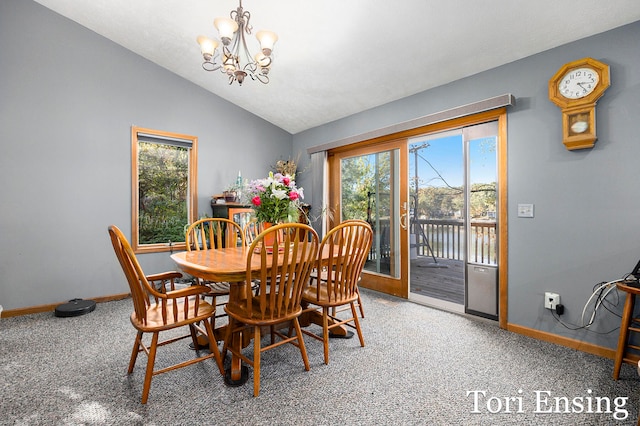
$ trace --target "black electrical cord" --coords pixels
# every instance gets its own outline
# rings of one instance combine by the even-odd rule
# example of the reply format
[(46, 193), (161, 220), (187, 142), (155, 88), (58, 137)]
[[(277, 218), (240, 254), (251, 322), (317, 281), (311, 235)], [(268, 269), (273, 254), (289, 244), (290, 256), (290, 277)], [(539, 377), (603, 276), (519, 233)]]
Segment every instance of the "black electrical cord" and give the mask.
[(590, 329), (589, 327), (591, 323), (587, 325), (582, 326), (578, 326), (574, 324), (567, 324), (562, 321), (556, 313), (555, 310), (552, 310), (552, 315), (555, 320), (564, 327), (570, 330), (574, 331), (584, 329), (589, 332), (596, 334), (604, 335), (605, 334), (609, 334), (617, 330), (619, 330), (619, 326), (611, 330), (604, 332), (595, 331)]
[[(594, 304), (594, 311), (591, 319), (588, 324), (580, 326), (574, 324), (566, 323), (560, 319), (555, 310), (552, 310), (552, 317), (560, 324), (564, 327), (570, 330), (575, 331), (583, 329), (596, 334), (602, 334), (600, 335), (609, 334), (621, 328), (619, 326), (611, 330), (603, 332), (595, 331), (589, 328), (595, 321), (597, 309), (596, 307), (599, 305), (603, 306), (605, 310), (618, 317), (621, 318), (621, 315), (611, 310), (607, 305), (614, 307), (619, 306), (620, 300), (618, 293), (615, 291), (615, 302), (608, 301), (607, 298), (608, 292), (605, 296), (605, 292), (609, 287), (606, 282), (601, 282), (593, 286), (592, 292), (597, 294)], [(624, 279), (630, 275), (628, 273)]]

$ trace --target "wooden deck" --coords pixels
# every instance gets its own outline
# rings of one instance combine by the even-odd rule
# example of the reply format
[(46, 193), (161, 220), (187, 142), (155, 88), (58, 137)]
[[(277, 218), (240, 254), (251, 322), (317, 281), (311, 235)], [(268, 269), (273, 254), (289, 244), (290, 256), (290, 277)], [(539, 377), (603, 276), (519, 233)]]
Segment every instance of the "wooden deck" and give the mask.
[(410, 282), (410, 291), (413, 293), (446, 301), (462, 305), (464, 304), (464, 262), (460, 260), (452, 260), (436, 258), (437, 263), (434, 263), (433, 258), (420, 256), (416, 259), (411, 261)]

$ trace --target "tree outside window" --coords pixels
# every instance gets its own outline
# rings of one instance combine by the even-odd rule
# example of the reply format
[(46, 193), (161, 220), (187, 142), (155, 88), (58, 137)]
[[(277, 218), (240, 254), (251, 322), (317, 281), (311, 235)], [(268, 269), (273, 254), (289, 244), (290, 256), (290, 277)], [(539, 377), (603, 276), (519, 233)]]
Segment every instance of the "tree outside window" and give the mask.
[(133, 247), (136, 252), (151, 252), (184, 249), (185, 225), (196, 220), (196, 161), (197, 137), (134, 127), (132, 127), (132, 234)]

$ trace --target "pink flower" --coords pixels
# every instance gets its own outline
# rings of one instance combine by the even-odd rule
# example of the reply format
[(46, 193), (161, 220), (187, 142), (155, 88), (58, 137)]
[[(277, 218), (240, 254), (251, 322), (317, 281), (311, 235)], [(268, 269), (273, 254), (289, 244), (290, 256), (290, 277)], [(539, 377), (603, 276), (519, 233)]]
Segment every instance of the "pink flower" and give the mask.
[(293, 191), (291, 191), (289, 195), (289, 199), (292, 201), (294, 201), (298, 199), (299, 198), (299, 194), (297, 192)]
[(290, 184), (290, 178), (286, 176), (285, 175), (282, 179), (282, 183), (287, 186)]
[(258, 206), (262, 205), (261, 204), (261, 200), (259, 196), (254, 196), (251, 201), (253, 205)]

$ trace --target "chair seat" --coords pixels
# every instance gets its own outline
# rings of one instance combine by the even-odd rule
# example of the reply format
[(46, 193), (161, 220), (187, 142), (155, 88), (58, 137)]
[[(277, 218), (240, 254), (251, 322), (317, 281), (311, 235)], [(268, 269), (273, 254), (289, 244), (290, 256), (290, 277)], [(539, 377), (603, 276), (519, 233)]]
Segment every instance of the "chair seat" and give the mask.
[(357, 293), (350, 297), (345, 297), (338, 299), (334, 296), (330, 297), (327, 290), (327, 286), (320, 285), (320, 290), (318, 295), (317, 285), (310, 285), (303, 291), (302, 298), (303, 301), (319, 305), (330, 307), (344, 305), (355, 301), (359, 298)]
[[(252, 325), (267, 325), (276, 324), (290, 320), (300, 315), (302, 311), (301, 305), (299, 307), (288, 315), (284, 317), (280, 314), (274, 312), (272, 316), (271, 306), (267, 306), (264, 315), (260, 310), (260, 306), (259, 297), (253, 297), (251, 313), (246, 309), (246, 305), (242, 305), (233, 303), (225, 305), (225, 310), (227, 314), (233, 317), (237, 320), (245, 324)], [(276, 321), (269, 318), (276, 317)], [(269, 294), (265, 297), (269, 298)]]
[[(328, 270), (324, 269), (318, 274), (317, 270), (312, 271), (310, 277), (312, 282), (317, 282), (318, 278), (323, 282), (327, 283), (329, 276)], [(362, 302), (360, 298), (359, 290), (356, 286), (357, 297), (357, 301), (356, 305), (359, 309), (361, 317), (364, 318), (364, 310)], [(339, 277), (335, 275), (337, 274), (332, 274), (332, 280), (339, 281)], [(333, 306), (334, 310), (333, 315), (339, 310), (334, 309), (338, 306)], [(358, 279), (358, 283), (360, 283), (362, 279), (360, 276)], [(343, 307), (342, 309), (347, 309), (347, 307)], [(325, 291), (326, 294), (326, 288)]]
[[(172, 316), (173, 310), (172, 302), (167, 302), (167, 312), (169, 312), (165, 321), (162, 316), (162, 305), (158, 304), (152, 304), (147, 308), (146, 313), (147, 317), (144, 323), (137, 318), (135, 311), (131, 315), (131, 321), (134, 327), (139, 330), (144, 332), (159, 331), (166, 330), (192, 323), (195, 321), (208, 319), (215, 312), (215, 308), (208, 303), (198, 298), (199, 299), (192, 299), (193, 303), (189, 303), (187, 318), (185, 321), (184, 304), (182, 303), (176, 304), (177, 312), (177, 317)], [(196, 302), (198, 305), (198, 315), (195, 315), (195, 310)]]

